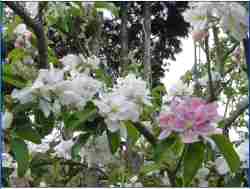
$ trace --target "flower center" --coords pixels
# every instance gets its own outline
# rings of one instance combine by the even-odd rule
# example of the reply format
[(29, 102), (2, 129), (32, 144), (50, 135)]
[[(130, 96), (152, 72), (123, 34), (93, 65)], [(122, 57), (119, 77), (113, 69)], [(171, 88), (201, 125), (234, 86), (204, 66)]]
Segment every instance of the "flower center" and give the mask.
[(192, 121), (187, 121), (185, 126), (188, 130), (189, 129), (193, 127), (193, 125)]

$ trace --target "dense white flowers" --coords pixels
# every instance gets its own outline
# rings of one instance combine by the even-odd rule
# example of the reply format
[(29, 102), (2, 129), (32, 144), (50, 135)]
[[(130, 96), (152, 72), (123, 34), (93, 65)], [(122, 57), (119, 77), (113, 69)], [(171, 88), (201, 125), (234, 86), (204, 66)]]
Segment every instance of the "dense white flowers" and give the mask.
[(130, 100), (134, 101), (136, 103), (143, 103), (149, 105), (150, 105), (150, 99), (149, 94), (150, 92), (145, 81), (140, 78), (135, 78), (137, 77), (133, 74), (129, 74), (124, 78), (118, 78), (116, 88), (116, 93), (123, 95)]
[(18, 91), (14, 90), (12, 94), (12, 97), (19, 100), (21, 104), (23, 104), (34, 101), (38, 96), (39, 102), (39, 107), (44, 113), (47, 118), (52, 111), (56, 114), (60, 113), (61, 105), (70, 106), (71, 108), (75, 108), (82, 109), (86, 104), (90, 100), (94, 97), (102, 87), (102, 83), (91, 77), (87, 74), (83, 72), (84, 73), (77, 72), (73, 75), (65, 76), (65, 70), (55, 68), (51, 65), (50, 69), (41, 69), (37, 78), (31, 86)]
[(69, 105), (75, 107), (79, 109), (85, 106), (87, 102), (91, 100), (94, 96), (94, 95), (98, 93), (102, 86), (101, 82), (100, 82), (93, 78), (83, 73), (84, 74), (80, 74), (76, 77), (71, 80), (67, 80), (62, 82), (57, 85), (55, 90), (58, 94), (60, 103), (67, 106)]
[(244, 7), (239, 4), (240, 3), (234, 2), (227, 3), (221, 2), (193, 2), (189, 4), (191, 8), (184, 13), (184, 19), (192, 25), (194, 34), (193, 35), (195, 40), (200, 40), (201, 38), (206, 36), (204, 31), (207, 31), (209, 27), (215, 24), (220, 24), (220, 25), (224, 32), (229, 32), (236, 40), (240, 41), (246, 37), (248, 30), (248, 14)]
[(141, 112), (141, 104), (150, 104), (149, 97), (149, 92), (146, 86), (146, 82), (140, 79), (131, 74), (130, 73), (127, 77), (118, 79), (118, 83), (114, 87), (112, 91), (108, 93), (101, 94), (100, 99), (93, 101), (98, 108), (101, 115), (104, 116), (108, 129), (112, 132), (117, 131), (120, 127), (121, 121), (131, 120), (135, 122), (139, 121), (139, 117)]
[(99, 109), (100, 114), (105, 117), (105, 122), (107, 125), (108, 129), (112, 132), (114, 132), (118, 130), (120, 125), (120, 121), (130, 120), (135, 122), (139, 120), (139, 114), (140, 116), (139, 108), (136, 104), (131, 101), (124, 96), (114, 93), (110, 93), (108, 94), (104, 94), (101, 98), (101, 100), (96, 100), (95, 103), (96, 105)]

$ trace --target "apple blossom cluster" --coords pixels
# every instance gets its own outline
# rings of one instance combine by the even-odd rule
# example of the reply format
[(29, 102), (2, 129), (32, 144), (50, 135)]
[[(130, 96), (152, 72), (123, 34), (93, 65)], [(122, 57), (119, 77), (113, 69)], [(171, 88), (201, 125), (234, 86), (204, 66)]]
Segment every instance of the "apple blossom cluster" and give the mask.
[[(103, 86), (102, 82), (99, 81), (92, 77), (86, 72), (81, 72), (81, 67), (77, 69), (73, 66), (69, 67), (66, 67), (71, 64), (74, 65), (78, 65), (79, 62), (76, 57), (66, 58), (70, 55), (63, 59), (63, 65), (65, 65), (64, 69), (54, 68), (52, 64), (50, 65), (50, 69), (40, 69), (39, 73), (37, 78), (32, 85), (27, 87), (20, 90), (13, 90), (12, 97), (19, 100), (21, 104), (23, 104), (34, 101), (38, 102), (40, 108), (47, 118), (51, 112), (56, 114), (60, 113), (62, 105), (70, 108), (83, 109), (87, 102), (91, 100), (101, 89)], [(87, 61), (91, 63), (99, 61), (96, 57), (90, 57)], [(82, 64), (83, 67), (87, 65)]]
[(236, 40), (240, 41), (246, 37), (248, 32), (249, 21), (249, 17), (247, 12), (245, 8), (236, 2), (193, 2), (188, 5), (190, 5), (190, 9), (184, 12), (184, 16), (185, 20), (191, 24), (193, 28), (193, 37), (196, 42), (208, 35), (208, 28), (214, 25), (219, 24), (221, 28), (222, 28), (224, 32), (229, 32)]
[(165, 112), (161, 112), (159, 120), (161, 129), (161, 133), (160, 134), (159, 139), (163, 139), (168, 137), (173, 132), (178, 134), (181, 138), (184, 143), (191, 143), (199, 141), (199, 136), (206, 137), (212, 134), (221, 133), (221, 129), (215, 127), (215, 123), (219, 121), (220, 118), (217, 111), (217, 105), (214, 103), (208, 103), (204, 100), (200, 98), (194, 97), (185, 97), (180, 99), (173, 99), (170, 105), (169, 111)]
[(121, 122), (128, 120), (135, 122), (139, 121), (139, 119), (142, 109), (142, 104), (150, 105), (150, 95), (149, 97), (150, 92), (147, 86), (145, 81), (140, 78), (136, 78), (135, 74), (129, 74), (124, 78), (118, 78), (117, 83), (110, 92), (105, 93), (101, 94), (99, 99), (94, 101), (95, 104), (98, 108), (101, 115), (105, 118), (105, 122), (107, 125), (108, 129), (112, 132), (119, 130)]

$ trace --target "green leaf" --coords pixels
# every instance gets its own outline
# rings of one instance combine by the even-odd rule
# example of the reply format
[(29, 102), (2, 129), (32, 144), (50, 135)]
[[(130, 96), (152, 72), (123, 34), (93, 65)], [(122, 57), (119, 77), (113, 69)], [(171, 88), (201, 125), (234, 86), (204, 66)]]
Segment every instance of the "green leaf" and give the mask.
[(29, 55), (23, 48), (17, 48), (13, 49), (10, 53), (9, 51), (8, 58), (10, 60), (12, 61), (10, 62), (16, 62), (21, 60), (25, 57)]
[(4, 74), (3, 77), (3, 81), (14, 86), (18, 88), (24, 88), (26, 86), (26, 82), (22, 81), (22, 80), (17, 78), (17, 76), (12, 75), (8, 75)]
[(127, 122), (123, 122), (127, 129), (128, 138), (130, 139), (132, 145), (135, 144), (138, 139), (139, 139), (140, 135), (140, 134), (131, 121), (125, 121)]
[(175, 144), (176, 140), (177, 140), (179, 139), (175, 137), (177, 136), (172, 135), (170, 136), (164, 140), (162, 140), (158, 143), (154, 149), (153, 158), (154, 160), (158, 162), (162, 161), (165, 157), (165, 154), (168, 153), (172, 145)]
[(232, 172), (236, 172), (239, 169), (240, 165), (240, 159), (237, 153), (236, 153), (232, 143), (230, 142), (228, 138), (221, 134), (215, 134), (217, 135), (212, 135), (211, 137), (216, 144), (220, 151), (223, 155), (227, 162)]
[(161, 168), (160, 164), (155, 163), (152, 163), (145, 165), (141, 167), (140, 172), (141, 174), (145, 175), (151, 172), (153, 172), (159, 170)]
[(5, 64), (3, 67), (3, 78), (4, 82), (8, 83), (16, 87), (21, 88), (22, 88), (26, 86), (26, 81), (25, 81), (17, 76), (13, 74), (12, 68), (12, 64)]
[(57, 58), (55, 53), (52, 48), (48, 47), (48, 59), (50, 63), (55, 64), (55, 65), (59, 63), (59, 62), (58, 58)]
[(118, 7), (115, 6), (114, 3), (101, 1), (96, 1), (94, 5), (96, 10), (98, 11), (102, 11), (107, 10), (111, 12), (115, 17), (118, 17), (119, 15), (119, 11)]
[(42, 138), (47, 135), (52, 131), (54, 127), (55, 119), (53, 115), (51, 113), (48, 118), (44, 116), (43, 112), (39, 109), (37, 109), (34, 111), (35, 119), (35, 125), (34, 125), (39, 134)]
[(29, 154), (28, 149), (26, 143), (22, 140), (17, 138), (13, 138), (11, 142), (11, 149), (14, 154), (14, 156), (16, 160), (18, 165), (18, 169), (17, 169), (19, 178), (24, 176), (26, 172), (29, 167)]
[(4, 31), (3, 34), (5, 34), (7, 39), (10, 38), (14, 37), (14, 36), (13, 34), (15, 29), (18, 24), (22, 23), (22, 19), (18, 16), (13, 16), (15, 17), (11, 19), (11, 23), (10, 21), (6, 26), (7, 29), (5, 33)]
[(71, 124), (72, 125), (68, 125), (72, 128), (77, 128), (82, 124), (89, 120), (90, 119), (94, 116), (96, 115), (97, 111), (97, 109), (95, 108), (84, 108), (86, 109), (80, 112), (76, 114), (78, 115), (76, 115), (78, 119), (73, 121)]
[(120, 146), (120, 142), (121, 142), (120, 138), (120, 134), (119, 130), (118, 132), (111, 132), (107, 130), (107, 135), (109, 143), (110, 150), (113, 155), (116, 151), (117, 151)]
[(95, 74), (95, 78), (103, 82), (106, 82), (104, 83), (108, 86), (106, 87), (112, 87), (112, 78), (101, 69), (98, 69), (94, 70)]
[(39, 134), (36, 129), (32, 128), (32, 126), (28, 124), (24, 124), (26, 125), (19, 125), (15, 128), (15, 132), (17, 135), (18, 136), (23, 139), (26, 140), (30, 141), (36, 144), (41, 144), (41, 138)]
[(86, 143), (91, 135), (89, 134), (91, 133), (83, 133), (85, 134), (80, 134), (77, 141), (73, 146), (72, 149), (72, 153), (71, 151), (73, 159), (77, 158), (81, 149)]
[(204, 144), (200, 142), (197, 142), (195, 143), (190, 144), (187, 146), (187, 150), (185, 154), (184, 155), (184, 186), (189, 186), (189, 185), (192, 181), (193, 178), (196, 174), (198, 170), (202, 165), (205, 155), (205, 146)]

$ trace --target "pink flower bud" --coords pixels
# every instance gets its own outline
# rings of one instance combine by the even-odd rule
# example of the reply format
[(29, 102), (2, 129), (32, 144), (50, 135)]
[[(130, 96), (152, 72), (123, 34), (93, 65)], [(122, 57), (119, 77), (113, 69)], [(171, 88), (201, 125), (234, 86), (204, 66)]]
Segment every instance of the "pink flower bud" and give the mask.
[(15, 48), (23, 48), (24, 46), (24, 40), (21, 38), (17, 38), (14, 44)]

